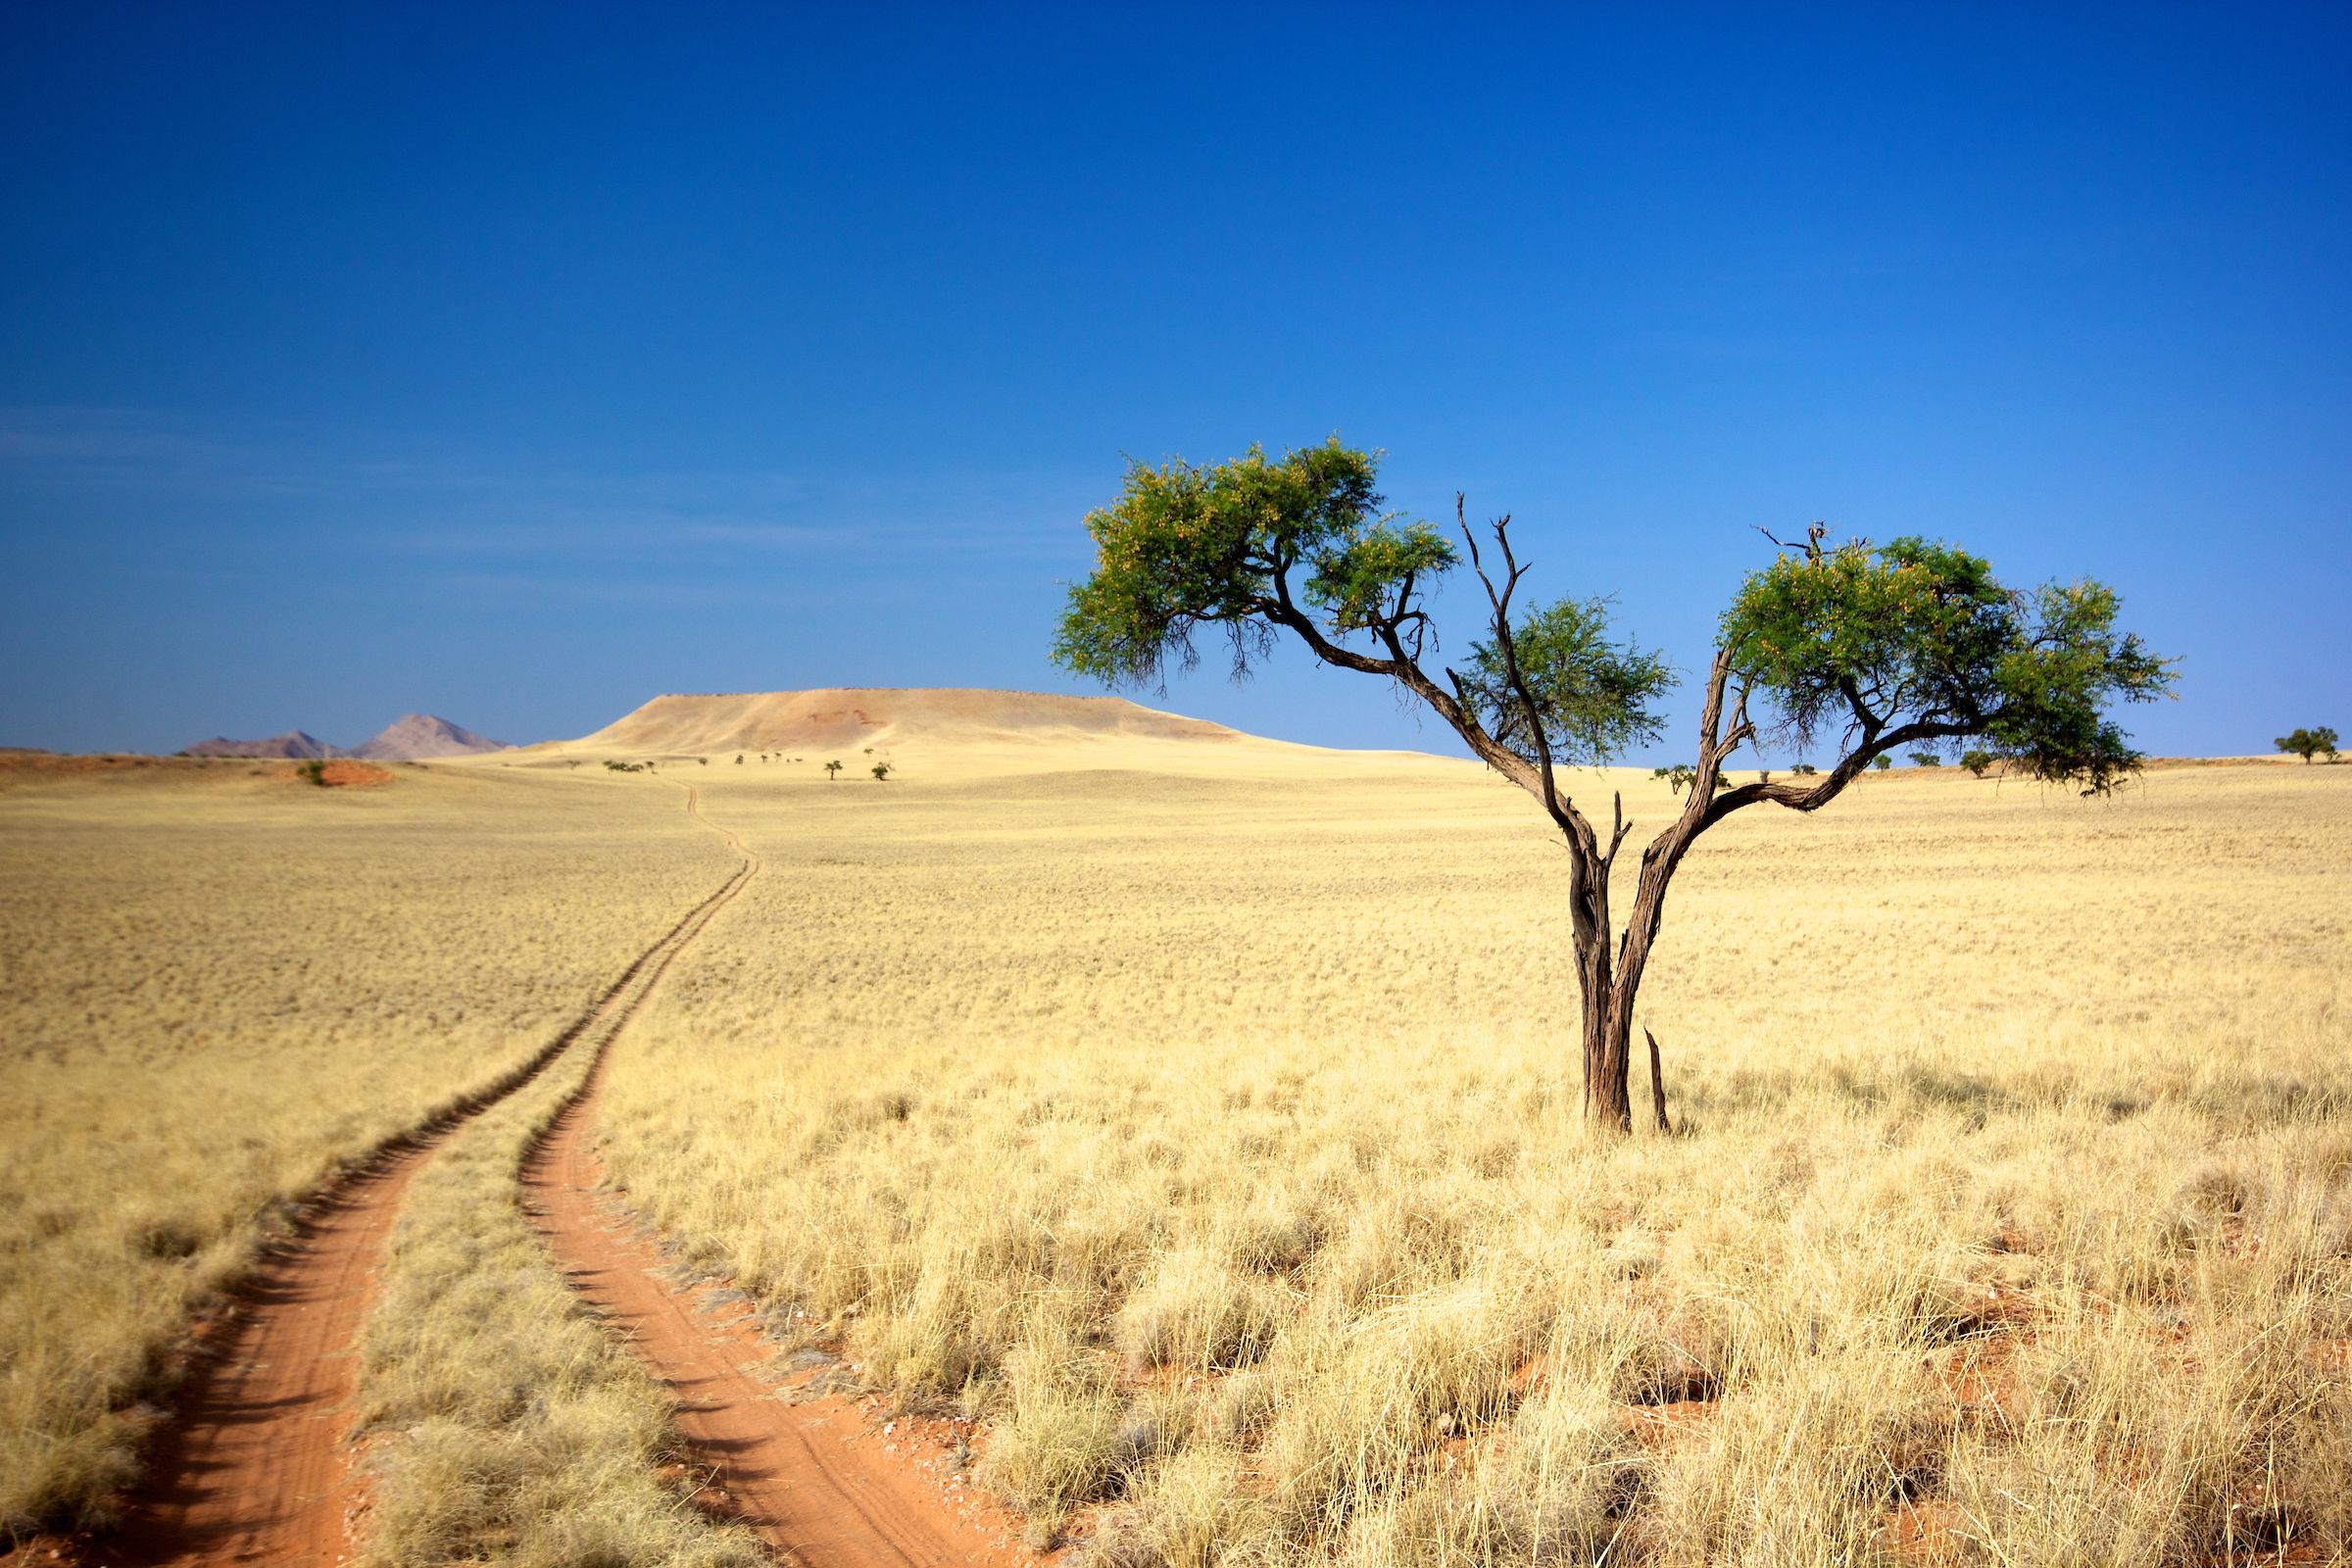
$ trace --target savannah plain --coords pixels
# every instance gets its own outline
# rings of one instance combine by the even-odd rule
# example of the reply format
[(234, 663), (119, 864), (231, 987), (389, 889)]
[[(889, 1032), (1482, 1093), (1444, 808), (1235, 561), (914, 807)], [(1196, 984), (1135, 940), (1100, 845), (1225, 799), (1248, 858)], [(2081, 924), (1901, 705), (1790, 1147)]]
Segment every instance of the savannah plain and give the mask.
[[(304, 1198), (439, 1111), (497, 1093), (411, 1162), (324, 1441), (349, 1460), (337, 1549), (373, 1563), (754, 1563), (778, 1553), (693, 1434), (696, 1400), (592, 1303), (548, 1218), (547, 1137), (573, 1137), (608, 1223), (640, 1238), (661, 1277), (738, 1317), (784, 1392), (760, 1416), (887, 1469), (989, 1560), (1158, 1565), (1607, 1563), (2117, 1565), (2344, 1561), (2352, 1552), (2351, 767), (2157, 764), (2109, 800), (1942, 768), (1871, 774), (1817, 815), (1751, 809), (1707, 835), (1677, 880), (1641, 1019), (1660, 1040), (1673, 1133), (1595, 1136), (1581, 1118), (1559, 843), (1520, 792), (1466, 761), (1281, 746), (1108, 703), (868, 693), (858, 726), (810, 729), (790, 701), (666, 699), (587, 740), (316, 788), (276, 765), (16, 766), (0, 787), (0, 1516), (25, 1548), (108, 1561), (108, 1520), (140, 1507), (138, 1466), (172, 1425), (191, 1327), (229, 1317)], [(1644, 770), (1570, 775), (1580, 802), (1619, 793), (1641, 835), (1679, 804)]]

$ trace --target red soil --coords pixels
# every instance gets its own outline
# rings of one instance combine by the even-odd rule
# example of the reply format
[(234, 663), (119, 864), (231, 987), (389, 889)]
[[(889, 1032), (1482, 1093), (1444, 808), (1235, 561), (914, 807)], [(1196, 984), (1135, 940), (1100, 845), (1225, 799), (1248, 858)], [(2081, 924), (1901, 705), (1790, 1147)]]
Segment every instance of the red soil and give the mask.
[(1005, 1540), (1019, 1521), (964, 1484), (956, 1458), (970, 1429), (963, 1423), (924, 1417), (888, 1418), (874, 1403), (832, 1395), (788, 1401), (764, 1370), (774, 1354), (749, 1316), (707, 1309), (702, 1292), (665, 1283), (660, 1250), (625, 1219), (607, 1214), (596, 1198), (603, 1171), (590, 1137), (599, 1070), (584, 1095), (556, 1123), (524, 1173), (526, 1203), (578, 1290), (678, 1396), (677, 1425), (698, 1459), (710, 1466), (722, 1505), (802, 1568), (930, 1568), (943, 1563), (1013, 1565), (1035, 1560)]
[(141, 1492), (123, 1528), (89, 1553), (91, 1561), (129, 1568), (220, 1562), (326, 1564), (348, 1556), (347, 1520), (355, 1499), (345, 1434), (356, 1376), (350, 1349), (374, 1295), (373, 1275), (409, 1181), (431, 1151), (420, 1145), (346, 1181), (320, 1200), (291, 1246), (267, 1261), (239, 1293), (214, 1359), (188, 1386), (152, 1460), (154, 1480)]

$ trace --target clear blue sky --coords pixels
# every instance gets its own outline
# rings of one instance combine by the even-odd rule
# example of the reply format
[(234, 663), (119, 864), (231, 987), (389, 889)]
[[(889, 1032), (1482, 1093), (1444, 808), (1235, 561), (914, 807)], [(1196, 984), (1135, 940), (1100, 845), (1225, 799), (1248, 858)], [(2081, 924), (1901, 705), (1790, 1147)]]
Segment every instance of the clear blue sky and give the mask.
[[(587, 731), (659, 691), (952, 684), (1080, 690), (1044, 659), (1063, 582), (1088, 569), (1082, 514), (1115, 490), (1124, 455), (1205, 459), (1342, 436), (1386, 451), (1392, 500), (1423, 514), (1513, 512), (1543, 593), (1613, 591), (1638, 634), (1703, 669), (1713, 613), (1765, 548), (1750, 525), (1938, 534), (1988, 555), (2007, 578), (2103, 576), (2180, 673), (2180, 701), (2130, 715), (2159, 754), (2255, 751), (2296, 723), (2352, 724), (2352, 13), (2340, 7), (1531, 9), (494, 8), (112, 6), (15, 0), (0, 30), (0, 743), (146, 750), (298, 726), (349, 743), (413, 708), (518, 741)], [(1289, 659), (1241, 689), (1204, 666), (1164, 705), (1302, 741), (1439, 746), (1378, 684)], [(1454, 588), (1437, 606), (1466, 642), (1473, 595)], [(1656, 760), (1686, 754), (1687, 702)]]

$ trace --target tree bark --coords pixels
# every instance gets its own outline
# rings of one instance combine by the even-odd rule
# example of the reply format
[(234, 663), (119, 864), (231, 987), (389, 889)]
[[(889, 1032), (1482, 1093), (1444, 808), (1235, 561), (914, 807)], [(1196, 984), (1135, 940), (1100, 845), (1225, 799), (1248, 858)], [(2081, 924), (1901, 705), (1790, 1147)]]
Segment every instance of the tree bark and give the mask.
[(1666, 1133), (1671, 1130), (1662, 1079), (1662, 1067), (1660, 1052), (1654, 1033), (1644, 1029), (1648, 1052), (1653, 1111), (1657, 1132)]

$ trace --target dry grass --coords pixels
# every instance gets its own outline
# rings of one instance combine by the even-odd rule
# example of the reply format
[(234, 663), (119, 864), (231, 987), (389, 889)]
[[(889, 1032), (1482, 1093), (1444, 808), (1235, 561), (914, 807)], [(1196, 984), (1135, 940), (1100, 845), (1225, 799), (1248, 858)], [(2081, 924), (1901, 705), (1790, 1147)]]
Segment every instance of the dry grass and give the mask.
[(586, 1312), (514, 1200), (518, 1169), (536, 1134), (558, 1111), (591, 1066), (583, 1047), (529, 1086), (456, 1131), (414, 1180), (391, 1242), (379, 1298), (362, 1337), (358, 1415), (368, 1442), (371, 1506), (363, 1562), (384, 1568), (465, 1564), (565, 1568), (580, 1564), (744, 1568), (768, 1560), (748, 1533), (716, 1525), (662, 1478), (690, 1476), (676, 1461), (668, 1398), (630, 1353)]
[[(1468, 768), (1379, 760), (1340, 766), (1267, 755), (1205, 770), (950, 776), (944, 756), (854, 792), (714, 777), (705, 804), (769, 862), (621, 1047), (606, 1101), (616, 1177), (705, 1262), (847, 1333), (867, 1378), (909, 1396), (957, 1397), (993, 1422), (984, 1474), (1051, 1533), (1069, 1523), (1117, 1563), (1615, 1561), (1785, 1564), (1886, 1561), (1924, 1521), (1920, 1552), (2007, 1565), (2337, 1559), (2347, 1553), (2346, 1343), (2352, 1336), (2352, 1063), (2345, 1053), (2352, 780), (2275, 767), (2158, 772), (2124, 800), (2098, 804), (1960, 777), (1876, 777), (1818, 819), (1749, 812), (1707, 840), (1679, 882), (1647, 1003), (1686, 1135), (1596, 1146), (1577, 1121), (1555, 852), (1518, 797)], [(1623, 779), (1634, 815), (1662, 820), (1663, 792)]]
[[(1684, 1136), (1592, 1144), (1575, 1115), (1557, 855), (1521, 798), (1471, 768), (1410, 760), (1136, 745), (991, 753), (901, 745), (892, 783), (697, 766), (708, 814), (749, 838), (767, 867), (681, 960), (619, 1046), (604, 1102), (614, 1172), (699, 1263), (846, 1337), (863, 1377), (912, 1399), (958, 1399), (990, 1421), (981, 1473), (1038, 1523), (1110, 1564), (1558, 1562), (2123, 1564), (2344, 1560), (2352, 1527), (2352, 1062), (2345, 1052), (2352, 775), (2299, 767), (2184, 769), (2098, 805), (1958, 777), (1874, 777), (1818, 819), (1749, 813), (1707, 839), (1679, 880), (1647, 1001)], [(237, 1266), (271, 1201), (527, 1054), (729, 866), (663, 781), (492, 765), (410, 774), (369, 793), (99, 776), (0, 792), (0, 1091), (18, 1110), (0, 1157), (0, 1469), (14, 1513), (93, 1497), (124, 1449), (116, 1410), (205, 1291)], [(466, 1130), (416, 1179), (366, 1356), (380, 1560), (723, 1559), (735, 1552), (651, 1479), (665, 1437), (650, 1388), (578, 1319), (499, 1189), (575, 1062)], [(1662, 820), (1663, 793), (1623, 779), (1636, 817)]]
[(241, 1269), (281, 1205), (336, 1167), (506, 1071), (547, 1041), (733, 863), (725, 849), (679, 812), (676, 790), (652, 782), (402, 767), (394, 785), (328, 791), (236, 763), (14, 778), (0, 793), (0, 1536), (34, 1519), (89, 1517), (124, 1474), (163, 1358), (196, 1311)]

